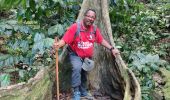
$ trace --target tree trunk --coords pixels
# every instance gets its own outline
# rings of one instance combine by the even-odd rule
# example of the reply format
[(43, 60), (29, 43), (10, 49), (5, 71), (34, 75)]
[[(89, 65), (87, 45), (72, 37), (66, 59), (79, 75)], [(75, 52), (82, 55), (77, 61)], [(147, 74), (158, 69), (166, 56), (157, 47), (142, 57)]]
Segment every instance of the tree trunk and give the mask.
[[(130, 69), (127, 68), (120, 55), (116, 56), (114, 59), (113, 55), (112, 57), (110, 51), (106, 49), (103, 47), (96, 45), (95, 48), (95, 53), (94, 57), (96, 64), (95, 62), (95, 67), (89, 74), (89, 83), (90, 87), (106, 93), (112, 97), (112, 99), (117, 100), (139, 100), (141, 99), (141, 95), (140, 86), (133, 73)], [(82, 6), (81, 5), (81, 10), (78, 17), (78, 20), (81, 20), (83, 17), (84, 11), (89, 8), (92, 8), (96, 10), (97, 12), (97, 19), (95, 24), (101, 29), (101, 32), (105, 39), (109, 42), (114, 46), (115, 46), (112, 34), (112, 32), (109, 15), (108, 6), (108, 1), (106, 0), (84, 0)]]

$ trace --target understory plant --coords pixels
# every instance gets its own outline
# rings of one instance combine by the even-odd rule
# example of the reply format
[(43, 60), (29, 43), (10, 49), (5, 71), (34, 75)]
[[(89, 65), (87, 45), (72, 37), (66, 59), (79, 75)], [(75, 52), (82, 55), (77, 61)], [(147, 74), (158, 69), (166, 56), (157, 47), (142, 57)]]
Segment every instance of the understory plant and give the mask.
[(162, 60), (160, 59), (158, 54), (155, 55), (151, 54), (146, 54), (139, 52), (135, 52), (130, 55), (129, 60), (131, 60), (131, 63), (129, 64), (129, 68), (132, 69), (133, 73), (134, 71), (136, 75), (140, 81), (142, 96), (143, 99), (146, 100), (153, 100), (152, 94), (155, 89), (155, 81), (153, 79), (153, 74), (157, 72), (159, 73), (159, 72), (160, 67), (164, 67), (167, 66), (167, 62), (164, 60)]
[(41, 66), (49, 66), (54, 62), (52, 58), (50, 53), (51, 47), (54, 41), (54, 37), (58, 36), (62, 36), (66, 28), (72, 23), (73, 23), (76, 17), (77, 13), (80, 8), (79, 4), (80, 4), (81, 0), (77, 1), (73, 0), (43, 0), (39, 1), (33, 0), (18, 0), (14, 1), (8, 0), (1, 0), (0, 7), (1, 8), (0, 12), (5, 11), (11, 12), (8, 17), (0, 20), (0, 78), (1, 86), (5, 86), (9, 85), (13, 83), (11, 80), (17, 79), (15, 83), (22, 82), (26, 82), (29, 78), (34, 76)]
[(142, 99), (145, 100), (152, 100), (152, 96), (151, 93), (155, 88), (154, 83), (155, 83), (152, 77), (154, 72), (155, 72), (159, 71), (159, 67), (161, 66), (166, 68), (169, 69), (169, 65), (167, 61), (170, 54), (169, 55), (170, 46), (169, 42), (170, 36), (170, 29), (169, 31), (170, 25), (169, 14), (170, 4), (165, 0), (163, 1), (157, 0), (145, 2), (141, 2), (134, 0), (121, 0), (117, 1), (114, 1), (116, 2), (110, 4), (110, 18), (113, 31), (113, 37), (115, 41), (116, 45), (120, 46), (121, 48), (120, 49), (122, 53), (122, 56), (126, 63), (128, 63), (128, 67), (130, 67), (133, 71), (139, 80), (141, 86), (142, 92)]

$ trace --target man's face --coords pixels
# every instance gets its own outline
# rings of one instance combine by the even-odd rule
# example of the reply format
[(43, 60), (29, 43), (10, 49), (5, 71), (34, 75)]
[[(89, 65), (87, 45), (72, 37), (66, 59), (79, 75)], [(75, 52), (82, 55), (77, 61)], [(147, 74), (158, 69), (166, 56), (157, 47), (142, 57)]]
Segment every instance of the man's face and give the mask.
[(90, 10), (89, 10), (84, 17), (84, 25), (88, 27), (89, 26), (93, 24), (94, 22), (96, 17), (95, 12), (94, 12)]

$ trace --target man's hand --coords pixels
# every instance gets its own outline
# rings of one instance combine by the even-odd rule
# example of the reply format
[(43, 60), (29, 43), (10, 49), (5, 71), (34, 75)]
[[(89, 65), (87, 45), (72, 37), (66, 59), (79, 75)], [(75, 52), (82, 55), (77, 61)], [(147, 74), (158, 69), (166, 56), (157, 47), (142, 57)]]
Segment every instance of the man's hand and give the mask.
[(58, 50), (59, 48), (59, 40), (56, 36), (54, 43), (52, 47), (53, 49)]
[(116, 48), (115, 48), (111, 50), (112, 54), (115, 56), (120, 54), (119, 50)]
[(51, 56), (55, 55), (56, 51), (56, 48), (58, 50), (59, 49), (59, 45), (57, 37), (56, 37), (54, 42), (50, 50), (50, 54)]
[(60, 40), (56, 37), (52, 47), (54, 50), (58, 50), (59, 48), (64, 46), (66, 44), (64, 40), (60, 39), (62, 40)]

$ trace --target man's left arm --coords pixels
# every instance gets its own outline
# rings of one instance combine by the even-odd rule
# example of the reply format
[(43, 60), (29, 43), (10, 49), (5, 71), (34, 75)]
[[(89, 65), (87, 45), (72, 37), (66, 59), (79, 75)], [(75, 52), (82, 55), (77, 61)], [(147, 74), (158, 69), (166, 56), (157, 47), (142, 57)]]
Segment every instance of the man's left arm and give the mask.
[(115, 48), (108, 43), (104, 38), (101, 43), (101, 45), (102, 45), (110, 50), (115, 57), (117, 54), (119, 54), (119, 50), (116, 48)]

